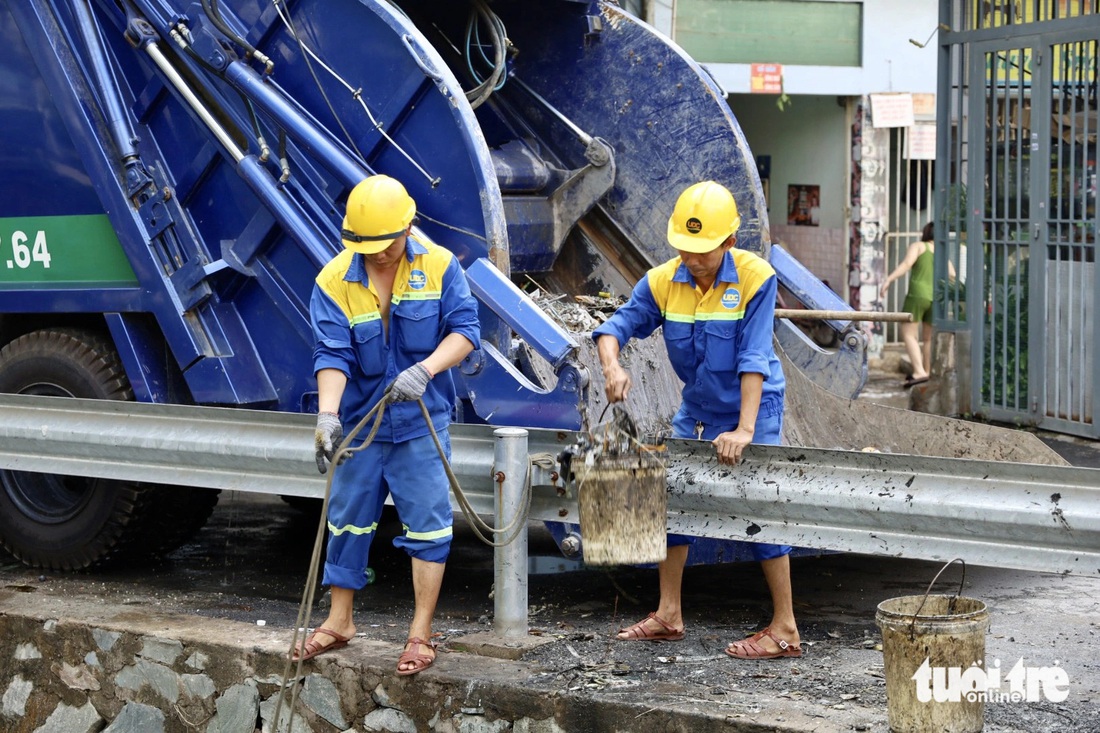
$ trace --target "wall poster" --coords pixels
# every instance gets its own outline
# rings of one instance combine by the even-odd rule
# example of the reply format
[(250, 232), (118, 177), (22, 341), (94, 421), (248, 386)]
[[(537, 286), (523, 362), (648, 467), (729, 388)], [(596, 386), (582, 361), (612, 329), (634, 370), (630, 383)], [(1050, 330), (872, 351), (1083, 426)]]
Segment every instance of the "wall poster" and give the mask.
[(820, 216), (820, 187), (816, 185), (802, 185), (790, 184), (788, 188), (788, 206), (787, 225), (819, 226)]

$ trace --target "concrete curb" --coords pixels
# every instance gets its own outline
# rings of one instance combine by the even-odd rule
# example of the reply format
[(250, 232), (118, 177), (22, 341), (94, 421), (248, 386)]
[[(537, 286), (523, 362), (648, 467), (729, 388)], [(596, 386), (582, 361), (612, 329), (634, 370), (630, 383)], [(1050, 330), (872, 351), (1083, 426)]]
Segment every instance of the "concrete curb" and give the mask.
[[(11, 731), (94, 733), (107, 725), (110, 733), (208, 731), (227, 733), (269, 731), (291, 636), (290, 630), (160, 611), (144, 605), (110, 605), (90, 598), (1, 590), (0, 595), (0, 659), (7, 660), (0, 675), (0, 728)], [(359, 637), (344, 650), (305, 663), (299, 693), (299, 715), (290, 729), (284, 709), (280, 730), (322, 733), (353, 730), (432, 731), (443, 733), (598, 731), (819, 731), (883, 730), (886, 716), (865, 710), (836, 710), (789, 699), (767, 698), (732, 690), (718, 699), (695, 699), (693, 688), (662, 684), (661, 689), (630, 688), (566, 691), (548, 685), (549, 674), (528, 663), (446, 650), (430, 670), (410, 678), (394, 675), (399, 646)]]

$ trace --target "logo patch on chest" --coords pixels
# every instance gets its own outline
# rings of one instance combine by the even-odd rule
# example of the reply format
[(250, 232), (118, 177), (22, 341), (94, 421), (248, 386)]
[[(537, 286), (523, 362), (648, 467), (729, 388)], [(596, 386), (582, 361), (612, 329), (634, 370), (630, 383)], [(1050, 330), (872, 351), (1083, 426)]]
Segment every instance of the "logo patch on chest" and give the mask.
[(421, 290), (426, 286), (427, 278), (424, 272), (415, 268), (410, 273), (408, 281), (408, 286), (414, 290)]
[(724, 308), (729, 309), (734, 309), (739, 306), (741, 299), (741, 293), (735, 288), (729, 288), (723, 293), (721, 301)]

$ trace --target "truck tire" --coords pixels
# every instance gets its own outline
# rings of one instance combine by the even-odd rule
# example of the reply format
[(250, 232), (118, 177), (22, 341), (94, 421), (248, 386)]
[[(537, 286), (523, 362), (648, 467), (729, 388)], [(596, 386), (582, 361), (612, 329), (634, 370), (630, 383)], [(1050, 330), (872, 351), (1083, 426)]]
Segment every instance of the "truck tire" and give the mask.
[[(140, 484), (127, 481), (4, 470), (0, 472), (0, 544), (28, 565), (58, 570), (82, 569), (102, 561), (124, 544), (149, 502), (148, 489)], [(121, 400), (133, 399), (133, 394), (116, 352), (108, 341), (92, 332), (64, 329), (46, 329), (19, 336), (0, 350), (0, 392), (34, 395)]]
[(157, 557), (163, 556), (186, 544), (207, 522), (219, 500), (221, 490), (204, 488), (143, 484), (149, 494), (150, 504), (144, 519), (136, 529), (134, 538), (127, 546), (127, 555), (137, 555)]

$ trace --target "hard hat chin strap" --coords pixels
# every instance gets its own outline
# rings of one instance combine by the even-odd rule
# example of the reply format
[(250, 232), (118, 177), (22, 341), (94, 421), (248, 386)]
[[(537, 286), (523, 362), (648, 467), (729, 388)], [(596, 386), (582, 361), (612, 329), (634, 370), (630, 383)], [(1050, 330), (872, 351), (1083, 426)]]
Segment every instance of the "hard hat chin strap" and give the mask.
[(363, 242), (392, 240), (404, 233), (405, 229), (400, 230), (396, 232), (370, 236), (363, 235), (359, 235), (347, 229), (341, 229), (341, 235), (344, 240), (359, 243)]

